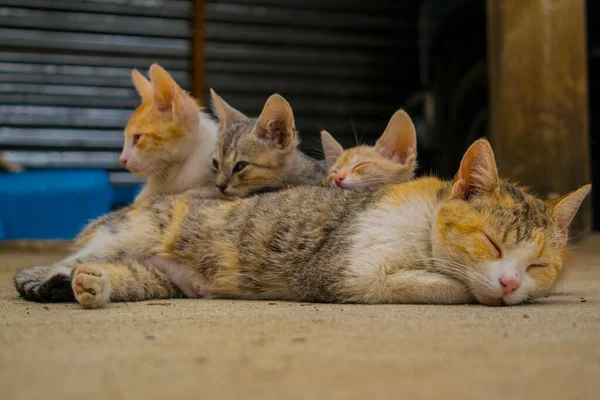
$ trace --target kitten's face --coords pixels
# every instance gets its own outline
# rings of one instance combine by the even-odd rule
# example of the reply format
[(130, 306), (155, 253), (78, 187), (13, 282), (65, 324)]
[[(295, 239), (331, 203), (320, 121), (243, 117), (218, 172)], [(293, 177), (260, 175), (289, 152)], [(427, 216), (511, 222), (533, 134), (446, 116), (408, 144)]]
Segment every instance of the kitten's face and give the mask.
[(183, 162), (195, 147), (195, 133), (198, 129), (199, 117), (199, 108), (195, 100), (184, 92), (173, 80), (168, 73), (157, 65), (153, 65), (150, 69), (151, 82), (147, 80), (138, 72), (134, 70), (133, 75), (134, 83), (142, 98), (142, 103), (134, 112), (125, 129), (125, 141), (120, 161), (130, 172), (139, 177), (144, 178), (163, 173), (173, 164)]
[(568, 225), (590, 189), (589, 185), (563, 198), (561, 202), (550, 203), (542, 201), (514, 186), (498, 180), (492, 153), (487, 166), (476, 168), (470, 177), (455, 178), (452, 190), (452, 200), (443, 203), (438, 210), (433, 239), (433, 254), (435, 262), (450, 275), (466, 284), (480, 303), (488, 305), (511, 305), (547, 295), (555, 284), (563, 269), (562, 255), (566, 245)]
[(212, 94), (216, 112), (219, 118), (219, 134), (217, 148), (212, 163), (216, 178), (216, 186), (224, 195), (232, 197), (244, 197), (257, 192), (281, 188), (283, 184), (280, 178), (282, 171), (288, 166), (292, 153), (296, 148), (297, 142), (291, 109), (287, 103), (281, 96), (273, 95), (267, 102), (259, 118), (249, 118), (225, 103), (213, 90)]
[(373, 147), (365, 146), (359, 146), (343, 151), (329, 170), (328, 181), (333, 185), (346, 189), (353, 189), (387, 183), (401, 183), (406, 182), (413, 178), (416, 158), (414, 151), (410, 150), (407, 160), (404, 163), (391, 160)]
[(322, 142), (329, 171), (328, 180), (331, 184), (346, 189), (353, 189), (388, 183), (403, 183), (413, 178), (416, 165), (416, 133), (410, 117), (403, 110), (398, 110), (392, 117), (384, 133), (374, 146), (359, 146), (345, 150), (341, 146), (334, 138), (325, 131), (321, 132)]

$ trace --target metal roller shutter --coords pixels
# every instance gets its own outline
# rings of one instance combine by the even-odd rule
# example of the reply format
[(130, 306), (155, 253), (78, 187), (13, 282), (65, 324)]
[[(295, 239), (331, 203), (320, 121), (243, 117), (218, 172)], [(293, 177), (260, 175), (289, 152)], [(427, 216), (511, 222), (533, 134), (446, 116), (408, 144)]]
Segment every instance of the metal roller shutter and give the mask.
[(403, 105), (408, 95), (419, 88), (417, 48), (419, 1), (376, 0), (367, 2), (336, 0), (225, 0), (206, 2), (206, 89), (212, 87), (230, 104), (251, 115), (257, 114), (270, 94), (278, 92), (288, 100), (294, 109), (297, 125), (304, 139), (303, 148), (314, 155), (320, 153), (319, 131), (325, 127), (347, 147), (356, 144), (353, 129), (359, 137), (364, 133), (364, 142), (372, 142), (383, 130), (393, 112)]
[(122, 169), (117, 160), (123, 140), (122, 131), (133, 108), (139, 104), (139, 98), (131, 83), (131, 69), (136, 68), (146, 72), (151, 63), (158, 62), (170, 71), (184, 88), (190, 88), (192, 17), (192, 1), (180, 0), (0, 0), (0, 148), (10, 160), (32, 167), (61, 166), (84, 166), (103, 167), (111, 170), (111, 181), (121, 184), (139, 183), (134, 177)]

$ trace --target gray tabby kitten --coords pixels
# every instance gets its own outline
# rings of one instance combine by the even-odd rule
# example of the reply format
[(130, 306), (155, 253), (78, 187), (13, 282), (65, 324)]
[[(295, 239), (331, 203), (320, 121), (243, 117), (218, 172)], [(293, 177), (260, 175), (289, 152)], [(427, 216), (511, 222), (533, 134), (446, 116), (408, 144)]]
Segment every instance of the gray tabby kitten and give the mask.
[(285, 187), (321, 183), (328, 173), (324, 162), (316, 160), (302, 153), (298, 147), (300, 139), (296, 130), (292, 109), (289, 104), (282, 96), (275, 94), (268, 99), (259, 118), (249, 118), (228, 104), (211, 89), (214, 110), (219, 120), (219, 128), (217, 148), (212, 163), (216, 176), (216, 186), (227, 197), (244, 197), (257, 192), (277, 190)]

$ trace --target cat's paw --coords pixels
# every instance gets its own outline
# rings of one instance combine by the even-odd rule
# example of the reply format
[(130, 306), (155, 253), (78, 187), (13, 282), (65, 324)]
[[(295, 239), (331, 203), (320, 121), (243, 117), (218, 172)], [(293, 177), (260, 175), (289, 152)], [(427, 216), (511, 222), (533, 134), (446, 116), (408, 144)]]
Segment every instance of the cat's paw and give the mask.
[(106, 273), (102, 268), (90, 265), (76, 267), (72, 281), (72, 287), (77, 301), (85, 308), (98, 308), (103, 307), (109, 301), (111, 289), (110, 282)]

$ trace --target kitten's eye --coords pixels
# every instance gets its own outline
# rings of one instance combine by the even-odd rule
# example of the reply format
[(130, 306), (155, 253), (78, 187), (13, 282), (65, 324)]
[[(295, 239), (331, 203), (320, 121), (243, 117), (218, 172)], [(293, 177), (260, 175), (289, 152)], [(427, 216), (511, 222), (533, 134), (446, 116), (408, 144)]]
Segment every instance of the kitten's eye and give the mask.
[(141, 137), (141, 134), (137, 134), (133, 135), (133, 142), (132, 140), (133, 146), (136, 146), (138, 142)]
[(498, 245), (490, 238), (487, 234), (483, 233), (484, 237), (486, 238), (490, 245), (492, 249), (492, 253), (495, 259), (496, 258), (497, 259), (502, 257), (502, 252)]
[(548, 267), (547, 265), (541, 264), (532, 264), (527, 267), (527, 273), (533, 273), (546, 270)]
[(218, 170), (219, 166), (219, 164), (217, 160), (215, 159), (213, 159), (212, 162), (212, 166), (213, 168)]
[(245, 169), (249, 164), (247, 161), (239, 161), (234, 167), (232, 171), (234, 174), (241, 171)]
[(370, 161), (365, 161), (367, 162), (362, 162), (356, 165), (352, 168), (352, 171), (354, 171), (358, 169), (367, 165), (372, 164), (372, 162)]

